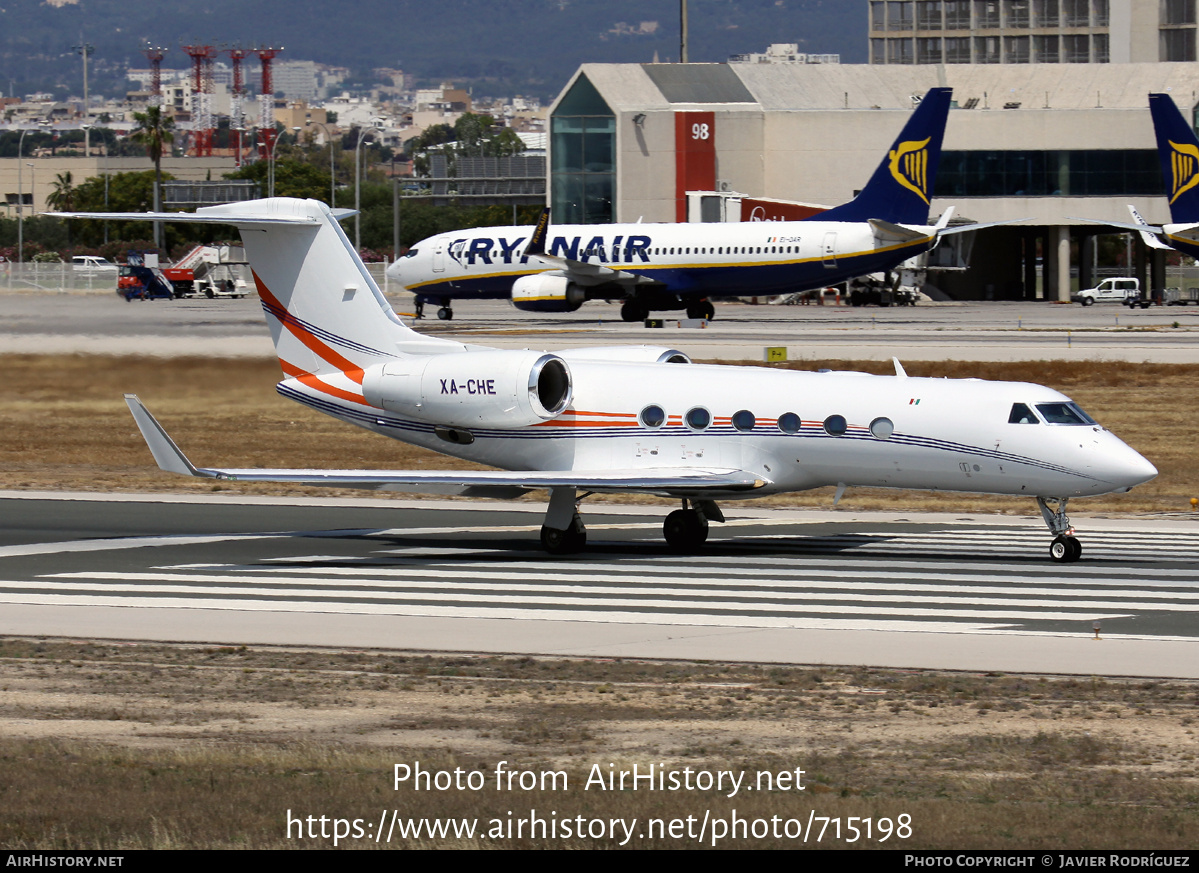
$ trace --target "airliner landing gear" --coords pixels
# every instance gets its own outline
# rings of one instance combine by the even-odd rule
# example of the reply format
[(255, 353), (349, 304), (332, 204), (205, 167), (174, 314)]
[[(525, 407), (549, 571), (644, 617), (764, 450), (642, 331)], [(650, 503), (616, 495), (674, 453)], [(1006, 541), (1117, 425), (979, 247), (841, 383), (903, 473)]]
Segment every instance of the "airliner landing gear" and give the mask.
[(550, 492), (550, 501), (540, 535), (542, 547), (551, 555), (564, 555), (576, 553), (582, 550), (586, 544), (586, 529), (577, 510), (576, 488), (552, 488)]
[(710, 321), (714, 319), (715, 312), (713, 304), (706, 299), (689, 304), (686, 308), (687, 317), (693, 319), (704, 319)]
[(668, 544), (677, 551), (690, 552), (698, 551), (706, 541), (708, 535), (709, 519), (719, 522), (725, 521), (723, 515), (714, 501), (706, 500), (695, 501), (690, 506), (688, 500), (683, 499), (683, 508), (670, 513), (664, 521), (663, 530), (664, 536)]
[(621, 317), (624, 322), (634, 322), (643, 321), (648, 317), (649, 311), (645, 304), (636, 299), (629, 299), (624, 302), (621, 307)]
[(452, 300), (448, 297), (442, 297), (440, 301), (440, 306), (436, 313), (439, 320), (452, 320), (453, 316), (452, 305)]
[[(1066, 514), (1067, 498), (1052, 498), (1036, 497), (1044, 520), (1054, 537), (1050, 547), (1050, 558), (1056, 562), (1067, 563), (1079, 561), (1082, 550), (1081, 544), (1074, 535), (1075, 531)], [(1056, 500), (1056, 508), (1050, 508), (1049, 500)]]

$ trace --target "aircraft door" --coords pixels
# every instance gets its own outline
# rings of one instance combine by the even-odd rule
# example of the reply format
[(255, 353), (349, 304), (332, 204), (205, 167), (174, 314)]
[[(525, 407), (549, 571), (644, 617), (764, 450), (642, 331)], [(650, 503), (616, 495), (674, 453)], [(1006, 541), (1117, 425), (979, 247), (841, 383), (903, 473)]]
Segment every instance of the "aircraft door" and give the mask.
[(823, 263), (826, 268), (836, 268), (836, 232), (827, 232), (824, 237), (822, 248)]
[(445, 268), (445, 261), (446, 245), (444, 241), (438, 241), (434, 247), (432, 257), (432, 268), (433, 272), (438, 273), (444, 272)]

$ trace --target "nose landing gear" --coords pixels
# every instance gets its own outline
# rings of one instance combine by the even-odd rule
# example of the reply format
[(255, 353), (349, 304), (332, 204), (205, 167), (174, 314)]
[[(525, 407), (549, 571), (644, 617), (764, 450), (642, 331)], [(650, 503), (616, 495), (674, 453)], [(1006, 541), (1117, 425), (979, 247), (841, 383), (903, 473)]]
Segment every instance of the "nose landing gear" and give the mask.
[[(1037, 497), (1036, 499), (1046, 524), (1054, 538), (1050, 546), (1050, 556), (1053, 561), (1061, 563), (1071, 563), (1079, 560), (1082, 552), (1081, 544), (1074, 535), (1075, 531), (1066, 514), (1067, 498), (1051, 498)], [(1049, 500), (1055, 500), (1056, 508), (1050, 507)]]

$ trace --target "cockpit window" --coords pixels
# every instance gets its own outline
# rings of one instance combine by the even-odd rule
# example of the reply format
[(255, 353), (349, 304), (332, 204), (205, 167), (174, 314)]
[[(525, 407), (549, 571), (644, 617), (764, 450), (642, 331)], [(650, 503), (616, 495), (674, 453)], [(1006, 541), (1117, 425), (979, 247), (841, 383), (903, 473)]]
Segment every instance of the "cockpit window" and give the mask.
[(1016, 402), (1013, 406), (1009, 416), (1009, 423), (1018, 424), (1038, 424), (1039, 422), (1036, 416), (1026, 404)]
[(1037, 409), (1048, 424), (1062, 425), (1093, 425), (1097, 423), (1074, 403), (1046, 403), (1037, 405)]
[(415, 257), (418, 253), (419, 250), (415, 248), (411, 248), (401, 257), (410, 258)]

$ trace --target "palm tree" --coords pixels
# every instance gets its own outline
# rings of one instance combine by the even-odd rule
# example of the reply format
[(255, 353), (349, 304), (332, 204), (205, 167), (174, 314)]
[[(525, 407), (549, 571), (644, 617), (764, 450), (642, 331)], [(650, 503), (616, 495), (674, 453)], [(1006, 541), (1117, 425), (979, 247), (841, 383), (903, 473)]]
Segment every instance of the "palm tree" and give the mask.
[[(73, 177), (70, 171), (56, 174), (55, 180), (52, 185), (52, 191), (47, 197), (47, 205), (55, 211), (68, 212), (73, 211), (75, 196), (75, 189), (73, 185)], [(67, 243), (70, 247), (70, 222), (67, 222)]]
[(75, 190), (73, 184), (73, 177), (70, 171), (56, 174), (55, 180), (52, 185), (52, 191), (47, 197), (47, 205), (56, 211), (73, 212)]
[[(154, 212), (160, 211), (161, 161), (165, 149), (173, 140), (174, 119), (163, 114), (160, 106), (148, 106), (146, 113), (134, 113), (134, 119), (138, 126), (130, 138), (134, 141), (143, 144), (155, 167)], [(155, 245), (161, 247), (161, 223), (154, 222)]]

